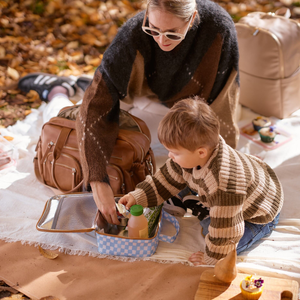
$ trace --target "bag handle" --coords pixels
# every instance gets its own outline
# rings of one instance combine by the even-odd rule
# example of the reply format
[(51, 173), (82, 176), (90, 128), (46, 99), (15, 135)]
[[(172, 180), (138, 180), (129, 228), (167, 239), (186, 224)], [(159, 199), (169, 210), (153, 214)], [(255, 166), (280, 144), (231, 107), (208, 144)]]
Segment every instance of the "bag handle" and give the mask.
[(51, 170), (51, 176), (54, 183), (57, 189), (64, 193), (71, 193), (73, 192), (82, 186), (84, 180), (83, 180), (76, 186), (70, 190), (69, 191), (65, 190), (62, 189), (58, 184), (55, 177), (55, 168), (56, 162), (60, 156), (62, 149), (66, 142), (72, 129), (70, 128), (63, 127), (56, 141), (55, 146), (53, 150), (53, 158)]
[(170, 243), (173, 243), (177, 237), (179, 233), (180, 227), (178, 220), (173, 216), (168, 213), (163, 209), (162, 210), (162, 217), (167, 220), (173, 224), (176, 230), (176, 232), (173, 236), (169, 236), (161, 234), (159, 234), (158, 238), (161, 242), (162, 241)]
[(73, 192), (79, 188), (83, 185), (84, 180), (83, 180), (76, 186), (70, 190), (63, 190), (59, 185), (56, 180), (54, 175), (55, 173), (55, 165), (56, 160), (53, 160), (51, 171), (51, 174), (53, 182), (58, 190), (59, 190), (63, 193), (68, 194)]
[(291, 12), (289, 8), (283, 7), (281, 8), (280, 8), (275, 11), (275, 15), (281, 16), (287, 18), (288, 20), (291, 16)]
[(59, 158), (61, 153), (62, 149), (66, 143), (67, 140), (72, 129), (64, 127), (63, 127), (55, 143), (55, 145), (53, 151), (53, 159), (56, 160)]

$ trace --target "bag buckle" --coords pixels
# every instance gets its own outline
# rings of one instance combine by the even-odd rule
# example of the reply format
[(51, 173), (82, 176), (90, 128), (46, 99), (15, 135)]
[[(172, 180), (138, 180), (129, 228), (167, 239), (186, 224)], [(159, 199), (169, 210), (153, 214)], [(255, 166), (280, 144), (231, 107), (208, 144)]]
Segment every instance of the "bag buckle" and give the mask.
[(153, 165), (151, 159), (151, 155), (147, 161), (146, 159), (146, 162), (147, 168), (151, 176), (153, 176)]

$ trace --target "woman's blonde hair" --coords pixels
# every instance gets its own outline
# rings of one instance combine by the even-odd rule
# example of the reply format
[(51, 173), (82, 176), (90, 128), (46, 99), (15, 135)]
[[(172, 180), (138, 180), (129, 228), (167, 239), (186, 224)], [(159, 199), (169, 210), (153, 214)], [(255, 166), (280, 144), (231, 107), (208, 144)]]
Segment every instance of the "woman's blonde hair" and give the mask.
[(148, 9), (161, 9), (174, 15), (188, 22), (194, 12), (197, 8), (196, 1), (194, 0), (147, 0)]
[(169, 148), (177, 148), (179, 146), (190, 151), (194, 151), (199, 148), (205, 146), (211, 149), (215, 148), (219, 141), (219, 137), (220, 125), (215, 113), (212, 110), (202, 99), (196, 97), (182, 100), (176, 103), (164, 117), (161, 121), (158, 128), (158, 138), (162, 144)]

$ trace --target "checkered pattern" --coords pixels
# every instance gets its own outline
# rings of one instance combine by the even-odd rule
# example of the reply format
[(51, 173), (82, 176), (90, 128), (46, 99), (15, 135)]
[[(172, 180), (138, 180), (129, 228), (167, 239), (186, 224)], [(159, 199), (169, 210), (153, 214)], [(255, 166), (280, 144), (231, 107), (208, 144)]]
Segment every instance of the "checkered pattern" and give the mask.
[(97, 234), (98, 251), (102, 254), (115, 255), (121, 256), (136, 257), (145, 257), (150, 256), (154, 254), (157, 248), (159, 240), (170, 243), (174, 242), (179, 232), (179, 224), (175, 217), (171, 216), (163, 210), (162, 213), (162, 220), (164, 219), (169, 221), (175, 226), (176, 230), (176, 234), (171, 237), (160, 234), (162, 226), (160, 226), (157, 234), (153, 238), (149, 239), (132, 239), (124, 237), (120, 237), (98, 233)]
[(173, 243), (177, 237), (177, 236), (179, 232), (180, 226), (178, 220), (173, 216), (168, 213), (164, 210), (162, 210), (163, 216), (162, 220), (166, 220), (172, 223), (174, 226), (176, 230), (176, 234), (173, 236), (172, 237), (160, 234), (159, 235), (159, 240), (164, 242)]

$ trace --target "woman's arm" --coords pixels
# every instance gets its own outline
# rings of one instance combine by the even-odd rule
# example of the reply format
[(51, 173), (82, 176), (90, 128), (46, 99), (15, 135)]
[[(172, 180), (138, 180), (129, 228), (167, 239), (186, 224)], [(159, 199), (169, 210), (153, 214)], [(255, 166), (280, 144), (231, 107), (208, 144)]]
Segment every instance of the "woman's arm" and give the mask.
[(109, 221), (116, 223), (117, 219), (112, 191), (109, 184), (109, 179), (106, 168), (113, 150), (119, 131), (119, 100), (123, 98), (126, 94), (132, 68), (136, 51), (134, 47), (129, 45), (129, 41), (123, 38), (122, 34), (118, 34), (114, 41), (107, 50), (104, 55), (101, 64), (97, 69), (92, 82), (85, 92), (82, 104), (76, 122), (77, 133), (84, 180), (86, 186), (91, 184), (96, 204), (100, 211), (107, 217)]

